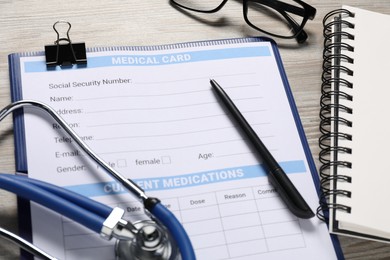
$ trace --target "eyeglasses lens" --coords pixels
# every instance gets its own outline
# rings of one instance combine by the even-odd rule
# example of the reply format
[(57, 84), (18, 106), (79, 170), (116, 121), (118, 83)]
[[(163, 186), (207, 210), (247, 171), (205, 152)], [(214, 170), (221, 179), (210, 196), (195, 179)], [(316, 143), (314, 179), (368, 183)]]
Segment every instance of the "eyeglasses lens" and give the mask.
[(266, 32), (279, 36), (290, 37), (294, 36), (302, 29), (305, 13), (304, 7), (292, 0), (276, 1), (278, 0), (248, 0), (246, 8), (247, 11), (246, 16), (250, 24), (255, 27)]
[(174, 0), (175, 3), (182, 6), (183, 7), (194, 10), (204, 12), (211, 11), (217, 8), (222, 2), (221, 0), (216, 0), (218, 1), (212, 0)]

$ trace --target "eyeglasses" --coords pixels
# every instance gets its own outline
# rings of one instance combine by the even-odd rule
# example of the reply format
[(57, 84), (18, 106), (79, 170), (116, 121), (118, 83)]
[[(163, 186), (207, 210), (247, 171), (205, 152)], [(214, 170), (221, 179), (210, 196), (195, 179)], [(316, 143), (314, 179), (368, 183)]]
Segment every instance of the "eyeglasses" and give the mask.
[[(257, 30), (272, 36), (287, 39), (296, 38), (297, 42), (301, 43), (305, 42), (307, 38), (307, 34), (303, 29), (308, 19), (313, 20), (316, 13), (316, 9), (308, 4), (300, 0), (285, 0), (281, 1), (277, 0), (243, 0), (243, 13), (246, 23)], [(169, 0), (174, 4), (182, 8), (193, 11), (205, 13), (213, 13), (218, 11), (225, 5), (228, 0), (201, 0)]]

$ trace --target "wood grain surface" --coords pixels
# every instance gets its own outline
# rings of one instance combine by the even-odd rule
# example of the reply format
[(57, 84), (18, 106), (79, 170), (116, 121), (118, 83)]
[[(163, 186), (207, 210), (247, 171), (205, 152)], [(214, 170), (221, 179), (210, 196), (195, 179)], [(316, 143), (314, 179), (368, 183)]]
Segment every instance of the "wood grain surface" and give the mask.
[[(43, 45), (53, 43), (57, 38), (51, 26), (58, 20), (68, 21), (73, 25), (69, 35), (73, 41), (85, 41), (87, 47), (133, 45), (148, 45), (227, 38), (262, 35), (245, 24), (242, 13), (242, 1), (230, 0), (222, 10), (215, 14), (197, 14), (180, 11), (171, 6), (168, 0), (140, 1), (128, 0), (85, 1), (75, 0), (51, 1), (29, 0), (0, 0), (0, 108), (10, 103), (10, 87), (8, 71), (8, 53), (43, 50)], [(308, 22), (306, 29), (309, 36), (308, 42), (299, 46), (292, 40), (277, 40), (285, 68), (295, 99), (315, 162), (319, 168), (318, 158), (319, 118), (319, 106), (322, 66), (322, 19), (326, 13), (345, 4), (383, 13), (390, 14), (390, 0), (306, 0), (317, 9), (316, 19)], [(390, 259), (390, 245), (382, 243), (353, 238), (339, 237), (346, 259)], [(0, 123), (0, 172), (14, 173), (14, 154), (12, 121), (10, 117)], [(0, 190), (0, 226), (15, 232), (18, 232), (16, 201), (13, 194)], [(0, 238), (0, 259), (19, 259), (19, 248)], [(369, 36), (373, 38), (373, 48), (375, 48), (375, 36)]]

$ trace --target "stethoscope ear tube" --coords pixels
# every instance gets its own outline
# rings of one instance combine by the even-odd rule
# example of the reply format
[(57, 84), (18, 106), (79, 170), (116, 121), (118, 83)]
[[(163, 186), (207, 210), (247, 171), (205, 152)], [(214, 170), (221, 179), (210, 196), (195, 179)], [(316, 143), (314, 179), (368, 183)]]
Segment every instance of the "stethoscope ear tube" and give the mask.
[(14, 243), (35, 256), (40, 259), (45, 260), (56, 260), (58, 259), (54, 257), (37, 247), (35, 245), (24, 239), (11, 232), (0, 227), (0, 236), (5, 239)]
[[(183, 260), (194, 260), (196, 259), (193, 247), (190, 239), (183, 227), (174, 214), (170, 211), (156, 199), (152, 198), (148, 198), (149, 201), (145, 202), (145, 206), (149, 211), (154, 216), (168, 229), (175, 241), (180, 251), (181, 256)], [(149, 202), (152, 200), (154, 202)]]

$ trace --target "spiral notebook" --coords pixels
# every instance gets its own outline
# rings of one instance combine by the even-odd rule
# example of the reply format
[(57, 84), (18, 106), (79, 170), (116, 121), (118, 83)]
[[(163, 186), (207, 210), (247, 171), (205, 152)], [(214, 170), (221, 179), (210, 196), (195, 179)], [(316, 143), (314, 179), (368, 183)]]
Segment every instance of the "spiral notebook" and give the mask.
[(388, 121), (390, 86), (388, 76), (390, 72), (390, 34), (390, 16), (344, 5), (342, 9), (336, 10), (328, 14), (324, 19), (324, 66), (321, 105), (321, 123), (320, 127), (323, 134), (320, 140), (321, 151), (320, 158), (323, 164), (320, 173), (323, 179), (324, 196), (328, 201), (324, 211), (329, 210), (330, 232), (382, 241), (390, 242), (390, 208), (387, 202), (390, 195), (390, 170), (388, 165), (390, 144), (390, 125)]

